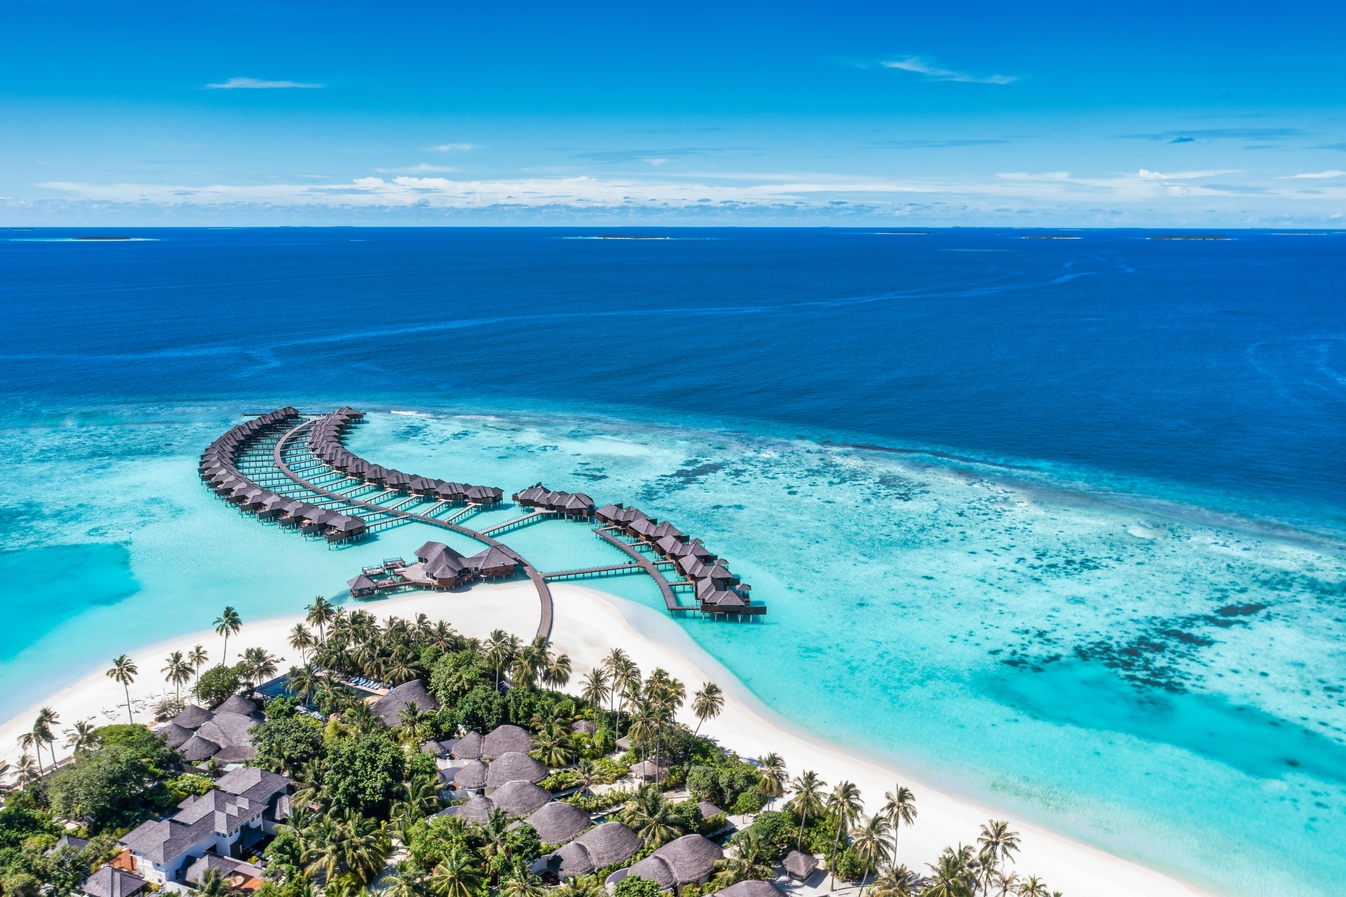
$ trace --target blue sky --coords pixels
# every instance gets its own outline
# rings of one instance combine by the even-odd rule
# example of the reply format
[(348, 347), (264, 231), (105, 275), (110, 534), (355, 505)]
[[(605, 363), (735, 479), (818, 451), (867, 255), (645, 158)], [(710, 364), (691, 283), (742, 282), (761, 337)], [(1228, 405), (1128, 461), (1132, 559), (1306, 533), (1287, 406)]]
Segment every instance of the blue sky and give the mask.
[(9, 0), (0, 32), (0, 224), (837, 224), (1342, 226), (1346, 202), (1346, 9), (1342, 4), (869, 4), (343, 4), (339, 3), (121, 4)]

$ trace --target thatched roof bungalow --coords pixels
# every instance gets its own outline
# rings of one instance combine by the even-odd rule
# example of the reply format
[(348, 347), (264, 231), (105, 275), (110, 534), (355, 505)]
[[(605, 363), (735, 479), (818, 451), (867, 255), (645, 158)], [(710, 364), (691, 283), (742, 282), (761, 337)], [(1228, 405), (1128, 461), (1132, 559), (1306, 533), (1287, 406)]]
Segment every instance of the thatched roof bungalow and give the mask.
[(723, 850), (713, 842), (698, 834), (688, 834), (657, 848), (652, 855), (626, 869), (626, 876), (636, 876), (657, 882), (661, 890), (669, 891), (687, 884), (704, 883), (714, 871), (715, 863), (723, 857)]
[(621, 823), (612, 821), (594, 827), (557, 851), (541, 857), (532, 867), (535, 874), (549, 874), (561, 879), (590, 875), (599, 870), (627, 860), (641, 848), (640, 840), (633, 831)]
[(563, 844), (572, 840), (592, 824), (589, 815), (570, 804), (560, 801), (550, 801), (526, 818), (526, 822), (534, 828), (543, 844)]
[(522, 752), (505, 752), (489, 764), (487, 778), (488, 792), (500, 788), (511, 782), (522, 781), (533, 783), (539, 782), (546, 777), (549, 771), (546, 765)]
[(516, 753), (526, 754), (532, 749), (531, 738), (527, 730), (517, 726), (505, 724), (498, 727), (484, 737), (480, 756), (488, 760), (493, 760), (511, 752)]

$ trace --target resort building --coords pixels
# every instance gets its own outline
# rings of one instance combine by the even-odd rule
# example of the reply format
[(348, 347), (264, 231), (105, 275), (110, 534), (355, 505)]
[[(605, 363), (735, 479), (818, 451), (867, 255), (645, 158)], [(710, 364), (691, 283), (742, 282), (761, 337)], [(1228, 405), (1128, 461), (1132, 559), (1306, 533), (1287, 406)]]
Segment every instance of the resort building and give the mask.
[(163, 735), (169, 746), (177, 749), (184, 760), (191, 765), (202, 767), (212, 759), (221, 764), (243, 763), (255, 756), (256, 752), (251, 743), (250, 730), (265, 719), (253, 702), (239, 695), (233, 695), (213, 711), (194, 705), (189, 705), (165, 725), (157, 729), (155, 733)]
[(288, 778), (259, 769), (239, 768), (218, 779), (215, 788), (204, 795), (187, 797), (172, 817), (143, 823), (120, 840), (132, 859), (132, 871), (147, 881), (160, 885), (175, 885), (185, 881), (188, 862), (211, 854), (221, 857), (233, 857), (237, 852), (254, 845), (266, 835), (274, 835), (277, 825), (289, 816), (289, 788), (292, 783)]

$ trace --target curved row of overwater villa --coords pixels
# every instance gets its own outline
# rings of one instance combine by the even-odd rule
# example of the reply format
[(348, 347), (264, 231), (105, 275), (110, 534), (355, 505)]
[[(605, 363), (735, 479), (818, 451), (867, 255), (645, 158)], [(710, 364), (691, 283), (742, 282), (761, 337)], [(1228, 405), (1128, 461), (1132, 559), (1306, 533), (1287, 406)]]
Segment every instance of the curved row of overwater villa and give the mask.
[[(760, 619), (767, 609), (730, 570), (727, 562), (667, 521), (659, 521), (639, 509), (618, 504), (596, 505), (589, 495), (549, 490), (539, 482), (511, 496), (523, 514), (478, 530), (463, 524), (475, 514), (503, 506), (502, 488), (447, 481), (386, 468), (355, 455), (342, 442), (351, 427), (363, 421), (364, 413), (348, 407), (323, 415), (305, 415), (289, 406), (256, 417), (227, 431), (202, 454), (199, 475), (220, 499), (261, 521), (296, 531), (336, 549), (388, 528), (416, 521), (458, 533), (485, 546), (481, 552), (469, 556), (442, 542), (428, 541), (415, 552), (415, 563), (394, 557), (364, 569), (348, 583), (352, 597), (362, 599), (409, 589), (458, 589), (475, 583), (527, 576), (537, 589), (542, 610), (539, 634), (550, 634), (552, 613), (548, 582), (637, 573), (647, 575), (656, 583), (669, 613), (738, 621)], [(495, 536), (546, 520), (565, 520), (593, 525), (596, 536), (626, 556), (623, 562), (543, 573)]]

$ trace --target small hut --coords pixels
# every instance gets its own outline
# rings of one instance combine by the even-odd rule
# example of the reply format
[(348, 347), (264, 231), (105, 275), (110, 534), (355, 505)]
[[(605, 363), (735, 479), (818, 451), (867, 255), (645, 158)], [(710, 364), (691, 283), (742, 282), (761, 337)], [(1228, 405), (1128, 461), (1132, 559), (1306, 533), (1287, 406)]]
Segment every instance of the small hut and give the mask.
[(819, 864), (816, 856), (793, 849), (786, 857), (783, 864), (786, 872), (791, 878), (803, 882), (808, 880), (817, 869)]

